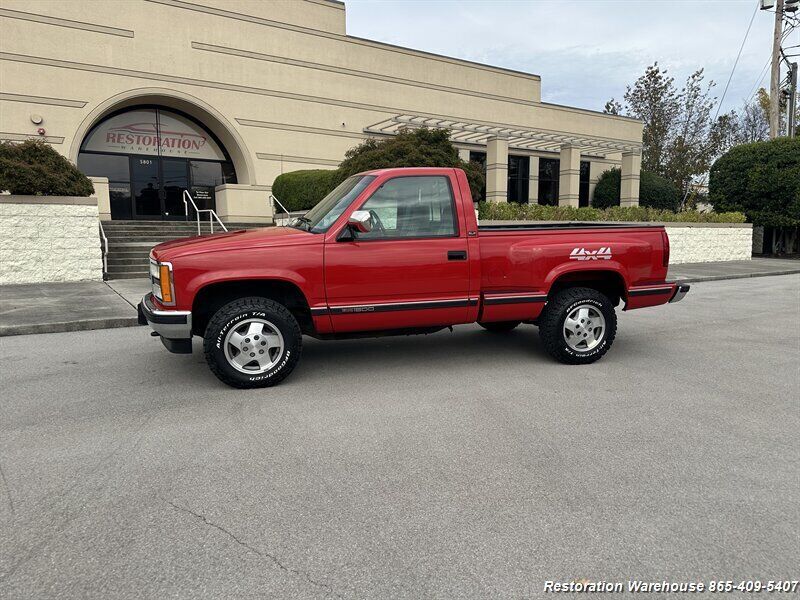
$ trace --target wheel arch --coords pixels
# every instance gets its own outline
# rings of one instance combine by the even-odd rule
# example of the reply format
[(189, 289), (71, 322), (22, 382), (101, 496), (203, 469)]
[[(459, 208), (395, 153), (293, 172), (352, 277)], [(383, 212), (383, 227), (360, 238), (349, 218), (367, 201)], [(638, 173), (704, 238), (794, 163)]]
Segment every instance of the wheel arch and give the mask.
[(297, 320), (303, 333), (314, 333), (314, 327), (308, 301), (304, 293), (296, 283), (284, 279), (273, 278), (269, 279), (241, 279), (210, 282), (199, 288), (195, 293), (192, 305), (193, 334), (203, 336), (210, 318), (224, 305), (237, 299), (251, 296), (268, 298), (285, 306)]
[(611, 300), (614, 306), (619, 305), (620, 301), (627, 299), (627, 288), (624, 277), (619, 271), (612, 269), (574, 269), (557, 274), (551, 282), (548, 291), (548, 300), (564, 289), (575, 287), (585, 287), (596, 290), (605, 295)]

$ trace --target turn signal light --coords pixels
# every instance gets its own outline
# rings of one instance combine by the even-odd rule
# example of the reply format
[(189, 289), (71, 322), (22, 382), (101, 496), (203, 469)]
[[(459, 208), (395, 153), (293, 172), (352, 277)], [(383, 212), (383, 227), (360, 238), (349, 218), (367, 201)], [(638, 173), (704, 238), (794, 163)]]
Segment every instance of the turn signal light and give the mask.
[(172, 296), (171, 275), (169, 267), (163, 264), (159, 266), (159, 275), (161, 295), (161, 300), (166, 303), (171, 303), (173, 300)]

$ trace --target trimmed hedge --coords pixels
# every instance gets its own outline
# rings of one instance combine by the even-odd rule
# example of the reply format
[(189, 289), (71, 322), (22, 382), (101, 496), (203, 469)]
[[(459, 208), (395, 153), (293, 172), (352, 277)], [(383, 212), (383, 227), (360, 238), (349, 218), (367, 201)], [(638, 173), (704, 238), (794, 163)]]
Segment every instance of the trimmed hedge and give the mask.
[(56, 196), (90, 196), (94, 191), (92, 182), (64, 157), (42, 140), (29, 140), (21, 143), (7, 142), (0, 143), (0, 190), (19, 195)]
[(795, 227), (800, 225), (800, 139), (780, 138), (769, 141), (740, 145), (733, 148), (715, 162), (710, 171), (709, 190), (709, 201), (716, 210), (737, 211), (744, 212), (749, 220), (757, 225), (777, 227)]
[(547, 206), (535, 204), (497, 203), (480, 202), (479, 207), (479, 220), (523, 220), (546, 221), (616, 221), (647, 222), (696, 222), (719, 223), (742, 223), (746, 221), (744, 214), (736, 212), (721, 213), (690, 211), (675, 212), (645, 207), (614, 207), (603, 209), (585, 207), (581, 208), (565, 206)]
[[(681, 192), (672, 182), (656, 174), (642, 169), (640, 177), (639, 205), (650, 208), (673, 211), (679, 210), (681, 203)], [(620, 168), (613, 168), (602, 173), (596, 185), (592, 201), (592, 208), (607, 208), (620, 205), (621, 173)]]
[(296, 171), (279, 175), (273, 183), (272, 191), (276, 198), (291, 211), (307, 210), (313, 207), (342, 181), (351, 175), (370, 170), (397, 167), (450, 167), (463, 169), (466, 173), (474, 198), (478, 195), (484, 184), (484, 175), (481, 167), (475, 163), (468, 163), (459, 158), (457, 149), (450, 142), (448, 130), (420, 128), (412, 130), (404, 129), (395, 136), (383, 140), (369, 139), (347, 151), (344, 160), (336, 170), (312, 170)]
[(275, 179), (272, 188), (273, 195), (290, 211), (298, 211), (307, 210), (313, 207), (338, 185), (338, 172), (334, 170), (302, 170), (282, 174)]
[(477, 198), (484, 184), (484, 175), (481, 167), (475, 163), (467, 162), (460, 159), (458, 151), (449, 139), (450, 131), (446, 129), (437, 129), (419, 128), (417, 129), (401, 129), (397, 135), (383, 140), (369, 139), (348, 151), (339, 168), (342, 180), (354, 174), (376, 169), (403, 167), (444, 167), (459, 168), (465, 170), (473, 198)]

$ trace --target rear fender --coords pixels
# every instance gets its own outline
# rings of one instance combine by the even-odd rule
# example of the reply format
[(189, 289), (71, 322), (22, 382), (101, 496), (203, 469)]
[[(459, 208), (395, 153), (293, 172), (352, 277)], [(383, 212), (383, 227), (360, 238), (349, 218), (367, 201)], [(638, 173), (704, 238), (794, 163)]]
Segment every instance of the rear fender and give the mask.
[(614, 286), (621, 280), (621, 299), (627, 300), (628, 278), (626, 267), (613, 259), (601, 263), (593, 261), (589, 264), (581, 263), (562, 263), (549, 272), (545, 280), (545, 291), (549, 296), (554, 288), (559, 289), (559, 280), (563, 283), (565, 279), (575, 281), (577, 285), (584, 276), (587, 282), (600, 281), (607, 278), (612, 279)]

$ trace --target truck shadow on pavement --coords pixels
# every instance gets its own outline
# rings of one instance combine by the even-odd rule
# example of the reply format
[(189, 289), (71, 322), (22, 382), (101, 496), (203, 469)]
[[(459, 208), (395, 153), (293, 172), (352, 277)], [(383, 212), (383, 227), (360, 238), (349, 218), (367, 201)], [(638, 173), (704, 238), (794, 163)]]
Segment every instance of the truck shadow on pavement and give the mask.
[[(511, 332), (499, 334), (486, 331), (476, 326), (455, 327), (453, 332), (446, 330), (426, 335), (393, 336), (347, 340), (323, 341), (308, 337), (303, 337), (303, 356), (297, 368), (278, 388), (298, 382), (309, 383), (325, 380), (334, 372), (341, 377), (359, 377), (367, 368), (371, 376), (394, 372), (398, 369), (414, 372), (469, 367), (499, 365), (524, 368), (544, 364), (557, 364), (543, 349), (536, 326), (522, 325)], [(206, 366), (200, 338), (195, 338), (192, 360), (194, 367), (185, 372), (194, 380), (216, 381)]]

